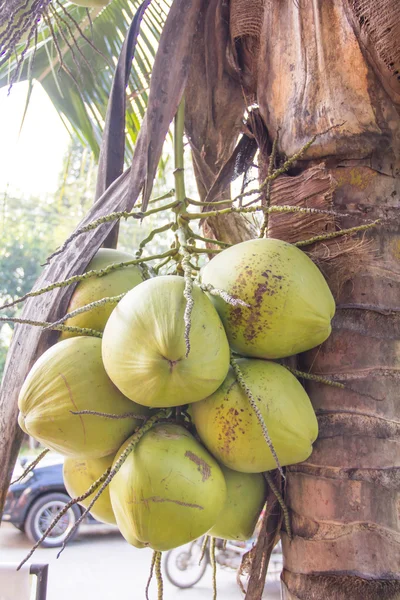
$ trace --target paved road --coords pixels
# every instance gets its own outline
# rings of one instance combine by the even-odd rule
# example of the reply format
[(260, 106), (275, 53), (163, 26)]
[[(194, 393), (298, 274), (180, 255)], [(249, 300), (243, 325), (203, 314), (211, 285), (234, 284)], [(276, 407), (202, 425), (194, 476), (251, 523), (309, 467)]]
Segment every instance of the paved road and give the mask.
[[(151, 557), (151, 551), (146, 549), (138, 550), (126, 543), (114, 529), (106, 526), (83, 526), (77, 536), (66, 549), (57, 561), (56, 557), (57, 551), (50, 549), (38, 549), (28, 562), (45, 563), (50, 564), (49, 575), (48, 600), (144, 600), (144, 591), (148, 576)], [(23, 534), (9, 524), (3, 524), (0, 529), (0, 562), (19, 562), (30, 549), (30, 543)], [(211, 570), (209, 566), (204, 577), (193, 589), (179, 590), (164, 579), (164, 600), (203, 600), (212, 598)], [(243, 596), (237, 585), (235, 571), (228, 569), (218, 569), (217, 577), (218, 583), (218, 600), (243, 600)], [(276, 600), (281, 598), (276, 585), (272, 585), (266, 590), (265, 599)], [(155, 586), (151, 589), (150, 598), (158, 598)]]

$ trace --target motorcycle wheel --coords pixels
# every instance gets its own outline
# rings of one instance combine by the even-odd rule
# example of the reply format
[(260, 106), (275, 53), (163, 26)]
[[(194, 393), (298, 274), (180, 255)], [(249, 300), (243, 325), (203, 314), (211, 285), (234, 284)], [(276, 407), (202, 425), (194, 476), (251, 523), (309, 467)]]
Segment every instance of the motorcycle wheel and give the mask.
[(199, 563), (202, 548), (203, 538), (199, 539), (180, 547), (174, 549), (167, 552), (164, 561), (164, 569), (168, 580), (178, 588), (185, 589), (192, 587), (201, 580), (207, 568), (209, 561), (209, 555), (207, 549), (200, 564)]

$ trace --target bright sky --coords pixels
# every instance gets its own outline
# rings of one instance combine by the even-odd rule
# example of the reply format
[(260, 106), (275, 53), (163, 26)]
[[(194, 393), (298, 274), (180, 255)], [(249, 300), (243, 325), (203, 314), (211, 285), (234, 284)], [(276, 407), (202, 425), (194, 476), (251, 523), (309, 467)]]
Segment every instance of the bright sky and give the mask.
[(63, 160), (70, 138), (68, 133), (47, 95), (38, 83), (34, 85), (29, 107), (21, 133), (19, 133), (26, 100), (28, 85), (27, 81), (14, 85), (9, 96), (7, 88), (0, 88), (0, 198), (8, 188), (9, 193), (18, 191), (27, 196), (41, 196), (54, 193), (57, 188), (58, 179), (62, 168)]

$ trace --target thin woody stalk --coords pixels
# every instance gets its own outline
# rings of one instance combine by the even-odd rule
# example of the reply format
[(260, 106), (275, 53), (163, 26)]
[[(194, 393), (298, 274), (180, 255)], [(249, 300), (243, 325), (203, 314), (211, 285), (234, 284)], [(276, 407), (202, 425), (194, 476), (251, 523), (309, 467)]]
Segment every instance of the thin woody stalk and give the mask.
[(8, 308), (17, 304), (25, 300), (30, 297), (38, 296), (46, 292), (51, 291), (57, 288), (67, 287), (69, 285), (95, 277), (102, 277), (113, 271), (135, 265), (140, 265), (141, 263), (173, 256), (177, 253), (177, 250), (173, 249), (160, 254), (154, 255), (147, 257), (142, 257), (139, 259), (135, 259), (118, 263), (114, 263), (100, 270), (91, 270), (79, 275), (73, 276), (65, 280), (56, 282), (38, 290), (34, 290), (15, 300), (0, 307), (0, 310)]
[(72, 333), (100, 338), (102, 338), (102, 332), (93, 329), (70, 326), (66, 326), (47, 322), (36, 321), (28, 319), (19, 318), (13, 317), (4, 317), (0, 316), (0, 322), (10, 322), (20, 324), (24, 324), (33, 326), (42, 327), (46, 329), (50, 329), (58, 331), (62, 331)]

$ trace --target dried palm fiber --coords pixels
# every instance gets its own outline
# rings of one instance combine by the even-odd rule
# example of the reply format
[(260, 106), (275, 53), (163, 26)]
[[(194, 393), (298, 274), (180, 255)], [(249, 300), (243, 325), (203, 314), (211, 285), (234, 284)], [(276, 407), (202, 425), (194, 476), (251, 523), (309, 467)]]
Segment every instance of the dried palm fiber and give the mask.
[(247, 94), (251, 90), (255, 90), (255, 86), (257, 77), (257, 61), (260, 48), (260, 38), (263, 21), (265, 0), (231, 0), (230, 5), (230, 35), (236, 54), (235, 61), (241, 73), (243, 82), (245, 85)]
[(265, 0), (231, 0), (230, 7), (230, 31), (232, 40), (247, 36), (253, 37), (260, 40)]
[(347, 0), (348, 9), (353, 26), (362, 46), (366, 49), (370, 61), (372, 59), (373, 67), (377, 70), (385, 85), (398, 96), (396, 100), (400, 103), (400, 2), (391, 0)]
[[(357, 237), (349, 235), (343, 237), (316, 243), (302, 248), (319, 267), (330, 280), (330, 284), (333, 294), (337, 296), (343, 285), (357, 273), (364, 271), (370, 266), (372, 257), (374, 253), (371, 243)], [(328, 210), (333, 210), (332, 196), (337, 184), (332, 175), (325, 169), (325, 165), (321, 163), (304, 171), (296, 177), (282, 176), (276, 179), (271, 186), (270, 205), (283, 205), (298, 206)], [(268, 236), (294, 243), (338, 230), (342, 228), (334, 216), (317, 214), (281, 213), (283, 214), (270, 214), (268, 222)], [(347, 253), (352, 254), (352, 261), (348, 261)]]

